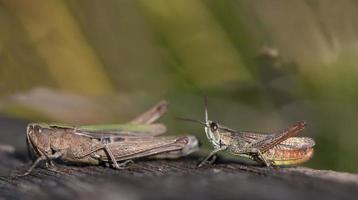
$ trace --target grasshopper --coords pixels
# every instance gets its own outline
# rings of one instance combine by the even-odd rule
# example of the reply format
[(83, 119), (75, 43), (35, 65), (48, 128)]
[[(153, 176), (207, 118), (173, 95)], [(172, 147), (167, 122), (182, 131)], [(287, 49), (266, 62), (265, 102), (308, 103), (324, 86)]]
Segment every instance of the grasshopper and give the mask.
[(32, 123), (27, 126), (26, 139), (28, 146), (29, 153), (33, 155), (36, 159), (24, 175), (28, 175), (41, 161), (46, 161), (46, 166), (53, 166), (53, 159), (59, 159), (67, 163), (98, 165), (102, 163), (110, 164), (117, 169), (122, 169), (134, 159), (143, 157), (164, 158), (176, 158), (190, 154), (198, 149), (198, 140), (193, 136), (179, 136), (175, 137), (163, 136), (157, 136), (166, 132), (166, 127), (162, 124), (152, 124), (165, 113), (167, 109), (167, 103), (162, 101), (149, 110), (133, 120), (128, 124), (91, 125), (83, 126), (78, 126), (38, 123)]
[(313, 155), (315, 142), (313, 139), (306, 137), (294, 137), (306, 127), (307, 123), (303, 121), (297, 123), (284, 130), (280, 131), (277, 133), (266, 133), (266, 134), (254, 132), (238, 131), (221, 125), (208, 119), (208, 114), (207, 99), (205, 96), (205, 122), (186, 118), (180, 118), (183, 120), (199, 123), (203, 125), (206, 135), (214, 150), (199, 163), (198, 167), (203, 166), (212, 157), (214, 157), (210, 163), (214, 162), (215, 158), (215, 154), (221, 151), (227, 151), (234, 155), (245, 157), (267, 166), (286, 166), (298, 164), (308, 161)]

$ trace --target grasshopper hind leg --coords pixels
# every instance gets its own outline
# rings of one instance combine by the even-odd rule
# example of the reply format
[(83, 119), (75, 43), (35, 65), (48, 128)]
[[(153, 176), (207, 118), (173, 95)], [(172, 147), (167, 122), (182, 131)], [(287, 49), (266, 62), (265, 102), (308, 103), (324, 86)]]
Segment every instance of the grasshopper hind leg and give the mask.
[(104, 145), (104, 148), (108, 154), (108, 155), (110, 158), (112, 162), (114, 168), (118, 169), (122, 169), (121, 168), (118, 164), (112, 152), (108, 146), (106, 145)]
[(121, 170), (128, 169), (133, 163), (134, 165), (134, 161), (132, 160), (126, 160), (122, 162), (118, 162), (117, 160), (117, 163), (118, 167), (115, 166), (115, 164), (109, 163), (107, 161), (103, 162), (104, 166), (108, 167), (112, 167), (117, 170)]
[(266, 167), (270, 167), (271, 166), (271, 162), (266, 159), (262, 152), (258, 149), (252, 149), (250, 153), (255, 155), (254, 160), (256, 160), (263, 163)]
[(127, 160), (121, 163), (119, 163), (119, 167), (122, 169), (126, 169), (132, 164), (134, 164), (134, 161), (132, 160)]
[(132, 160), (125, 160), (124, 162), (120, 163), (118, 163), (109, 147), (106, 145), (104, 145), (104, 148), (107, 152), (112, 162), (112, 166), (117, 169), (124, 169), (128, 168), (129, 165), (134, 163), (134, 161)]

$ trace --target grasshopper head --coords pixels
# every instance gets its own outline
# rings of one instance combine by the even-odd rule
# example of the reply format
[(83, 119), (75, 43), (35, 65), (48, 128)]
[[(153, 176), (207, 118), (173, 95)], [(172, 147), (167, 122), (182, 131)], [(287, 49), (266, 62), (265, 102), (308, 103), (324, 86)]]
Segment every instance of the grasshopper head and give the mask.
[(28, 150), (31, 158), (39, 157), (40, 156), (44, 154), (45, 152), (50, 151), (51, 147), (50, 149), (49, 135), (46, 128), (39, 124), (29, 124), (27, 127), (26, 137), (26, 141), (28, 145)]
[(210, 143), (216, 148), (220, 147), (220, 139), (219, 124), (215, 122), (209, 120), (205, 123), (207, 124), (204, 128), (206, 135)]
[(219, 124), (208, 119), (208, 109), (207, 98), (206, 96), (204, 100), (205, 108), (205, 125), (204, 129), (207, 137), (208, 138), (210, 143), (216, 148), (220, 147), (220, 139)]
[(220, 137), (220, 126), (219, 124), (208, 119), (207, 99), (207, 97), (206, 96), (205, 99), (205, 119), (204, 123), (203, 121), (187, 118), (176, 118), (178, 119), (193, 122), (198, 123), (204, 126), (204, 129), (207, 137), (209, 141), (214, 147), (214, 148), (218, 148), (221, 146)]

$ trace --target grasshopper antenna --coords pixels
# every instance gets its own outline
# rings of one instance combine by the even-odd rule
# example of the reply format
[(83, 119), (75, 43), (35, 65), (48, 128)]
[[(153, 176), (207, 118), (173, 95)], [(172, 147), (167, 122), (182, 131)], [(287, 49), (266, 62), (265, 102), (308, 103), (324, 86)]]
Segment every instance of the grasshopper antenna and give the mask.
[(207, 124), (199, 120), (187, 118), (177, 117), (174, 119), (181, 120), (191, 122), (198, 123), (204, 126), (207, 126)]
[(208, 99), (206, 95), (204, 98), (204, 107), (205, 111), (204, 109), (205, 113), (205, 123), (208, 124)]

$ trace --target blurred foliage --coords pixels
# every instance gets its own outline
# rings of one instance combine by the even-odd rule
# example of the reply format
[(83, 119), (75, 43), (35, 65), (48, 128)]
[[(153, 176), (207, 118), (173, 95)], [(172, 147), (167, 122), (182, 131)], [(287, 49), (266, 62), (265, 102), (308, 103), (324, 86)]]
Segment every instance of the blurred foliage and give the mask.
[(170, 0), (110, 0), (106, 1), (86, 0), (31, 0), (0, 0), (0, 109), (3, 114), (31, 120), (55, 121), (71, 123), (106, 123), (124, 121), (145, 109), (161, 99), (168, 99), (171, 103), (170, 115), (164, 119), (172, 134), (189, 132), (198, 136), (208, 146), (202, 127), (172, 120), (173, 116), (184, 116), (203, 119), (203, 95), (209, 95), (210, 118), (233, 128), (272, 132), (287, 126), (297, 120), (306, 119), (310, 125), (303, 135), (313, 137), (317, 142), (315, 158), (306, 164), (312, 167), (358, 172), (358, 122), (358, 69), (356, 65), (358, 56), (358, 4), (356, 0), (273, 1), (245, 0), (184, 0), (180, 1)]

